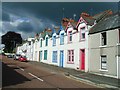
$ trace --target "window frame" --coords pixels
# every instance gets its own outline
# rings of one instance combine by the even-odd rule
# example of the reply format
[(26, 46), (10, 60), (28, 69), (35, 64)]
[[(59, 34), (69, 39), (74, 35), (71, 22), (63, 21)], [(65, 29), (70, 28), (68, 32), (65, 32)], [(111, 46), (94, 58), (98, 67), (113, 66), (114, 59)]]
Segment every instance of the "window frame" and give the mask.
[[(103, 70), (107, 70), (107, 60), (107, 55), (101, 55), (100, 58), (100, 69)], [(106, 60), (103, 61), (103, 58), (106, 59)], [(105, 66), (103, 65), (105, 62)]]
[(60, 45), (63, 45), (64, 43), (64, 33), (61, 33), (60, 36)]
[(45, 42), (45, 46), (48, 46), (48, 37), (46, 37)]
[(53, 46), (56, 46), (56, 36), (57, 35), (53, 36)]
[[(71, 43), (72, 41), (72, 39), (73, 35), (72, 37), (72, 31), (68, 31), (68, 43)], [(70, 39), (71, 37), (71, 41)]]
[(58, 62), (57, 57), (57, 51), (53, 51), (52, 56), (52, 61), (53, 63), (57, 63)]
[(101, 46), (106, 46), (107, 44), (107, 32), (102, 32), (101, 35)]
[(68, 56), (67, 61), (68, 64), (74, 64), (74, 59), (75, 61), (74, 56), (74, 50), (72, 49), (67, 51)]
[[(86, 36), (85, 35), (86, 26), (85, 26), (81, 27), (80, 28), (80, 35), (79, 33), (80, 37), (80, 41), (85, 41)], [(83, 35), (82, 35), (84, 32), (84, 38), (82, 37)], [(84, 31), (83, 30), (84, 27)]]
[(44, 40), (40, 39), (40, 47), (42, 47), (42, 41)]

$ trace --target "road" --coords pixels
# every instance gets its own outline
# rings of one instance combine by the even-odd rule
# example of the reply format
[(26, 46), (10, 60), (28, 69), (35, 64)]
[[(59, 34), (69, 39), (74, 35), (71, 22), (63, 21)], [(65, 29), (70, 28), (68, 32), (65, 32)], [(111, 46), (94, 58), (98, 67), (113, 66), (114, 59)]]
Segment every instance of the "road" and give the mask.
[(62, 90), (66, 88), (72, 88), (76, 89), (83, 88), (91, 88), (93, 89), (97, 87), (93, 86), (92, 86), (75, 80), (67, 77), (65, 75), (55, 72), (48, 71), (48, 70), (43, 67), (39, 66), (39, 67), (26, 62), (22, 62), (15, 60), (11, 59), (13, 58), (8, 58), (4, 56), (2, 56), (2, 85), (3, 89), (6, 88), (43, 88), (41, 89), (46, 88), (51, 88), (57, 90)]

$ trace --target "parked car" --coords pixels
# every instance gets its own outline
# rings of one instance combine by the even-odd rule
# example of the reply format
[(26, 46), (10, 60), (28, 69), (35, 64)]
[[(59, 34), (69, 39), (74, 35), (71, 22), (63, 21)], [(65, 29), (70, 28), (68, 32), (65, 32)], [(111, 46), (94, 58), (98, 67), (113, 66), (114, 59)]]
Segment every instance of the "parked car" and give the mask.
[(9, 58), (13, 58), (15, 56), (12, 54), (8, 54), (7, 57)]
[(19, 59), (21, 55), (20, 54), (16, 54), (14, 57), (14, 60), (18, 60)]
[(7, 55), (8, 58), (12, 58), (14, 56), (10, 55)]
[(23, 60), (23, 62), (27, 62), (27, 58), (24, 56), (20, 56), (18, 60), (22, 62)]

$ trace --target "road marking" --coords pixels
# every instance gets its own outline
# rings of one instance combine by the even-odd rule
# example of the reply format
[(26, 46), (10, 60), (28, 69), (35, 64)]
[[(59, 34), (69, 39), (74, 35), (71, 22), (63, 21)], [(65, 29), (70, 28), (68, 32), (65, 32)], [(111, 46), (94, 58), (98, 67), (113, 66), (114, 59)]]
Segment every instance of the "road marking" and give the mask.
[(18, 66), (17, 66), (20, 70), (25, 71), (24, 69)]
[(24, 69), (20, 68), (20, 70), (24, 71)]
[(31, 73), (27, 73), (30, 75), (33, 77), (34, 77), (39, 80), (43, 82), (43, 79), (40, 78)]

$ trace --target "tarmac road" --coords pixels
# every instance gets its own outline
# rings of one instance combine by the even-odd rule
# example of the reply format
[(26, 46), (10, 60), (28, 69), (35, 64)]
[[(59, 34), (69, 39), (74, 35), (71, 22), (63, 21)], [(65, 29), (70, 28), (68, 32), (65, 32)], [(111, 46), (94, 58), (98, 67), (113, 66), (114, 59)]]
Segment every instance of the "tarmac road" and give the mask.
[(71, 87), (71, 90), (77, 90), (75, 89), (79, 90), (81, 88), (95, 89), (96, 90), (97, 87), (86, 84), (69, 78), (67, 78), (64, 74), (51, 71), (49, 71), (43, 67), (38, 67), (34, 65), (30, 64), (26, 62), (22, 62), (15, 60), (11, 59), (13, 58), (8, 58), (4, 56), (2, 56), (2, 86), (3, 90), (5, 88), (38, 88), (43, 90), (43, 88), (49, 88), (57, 90), (65, 90), (63, 89), (68, 88), (70, 89)]

